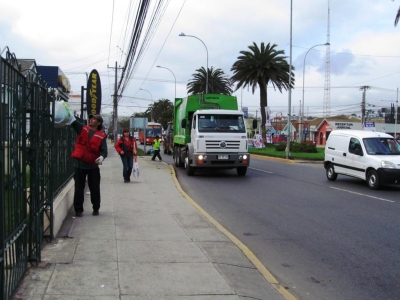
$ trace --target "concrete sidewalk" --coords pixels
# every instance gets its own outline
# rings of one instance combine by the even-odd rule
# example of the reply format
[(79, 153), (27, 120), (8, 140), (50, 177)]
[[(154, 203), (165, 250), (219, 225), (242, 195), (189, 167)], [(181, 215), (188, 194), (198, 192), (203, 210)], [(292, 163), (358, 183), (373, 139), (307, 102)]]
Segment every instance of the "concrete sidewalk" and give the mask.
[(270, 284), (238, 247), (200, 213), (178, 190), (173, 179), (174, 172), (165, 162), (151, 162), (149, 156), (139, 157), (140, 175), (138, 179), (131, 178), (131, 183), (123, 183), (122, 164), (119, 157), (110, 144), (109, 155), (101, 167), (101, 189), (102, 201), (99, 216), (93, 216), (89, 195), (85, 195), (85, 211), (82, 218), (75, 218), (72, 210), (67, 217), (58, 237), (43, 247), (41, 264), (30, 268), (12, 299), (58, 299), (75, 300), (80, 299), (121, 300), (136, 299), (151, 300), (155, 299), (204, 300), (264, 299), (268, 300), (293, 299), (278, 284)]

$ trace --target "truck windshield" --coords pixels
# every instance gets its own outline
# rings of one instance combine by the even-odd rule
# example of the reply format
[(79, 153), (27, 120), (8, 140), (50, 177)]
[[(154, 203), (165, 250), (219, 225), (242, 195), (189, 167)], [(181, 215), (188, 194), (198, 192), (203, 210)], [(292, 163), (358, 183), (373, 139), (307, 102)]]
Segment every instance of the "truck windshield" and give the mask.
[(198, 115), (198, 132), (236, 132), (245, 133), (246, 131), (244, 120), (242, 115), (204, 115)]
[(363, 138), (364, 145), (366, 150), (369, 155), (400, 155), (400, 146), (398, 142), (393, 138), (365, 138), (364, 140)]

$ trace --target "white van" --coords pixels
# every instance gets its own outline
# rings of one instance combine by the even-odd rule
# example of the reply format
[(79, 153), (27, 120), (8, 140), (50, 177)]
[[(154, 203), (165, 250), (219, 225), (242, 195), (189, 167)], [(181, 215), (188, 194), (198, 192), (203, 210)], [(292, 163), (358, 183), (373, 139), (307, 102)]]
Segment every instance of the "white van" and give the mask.
[(385, 133), (357, 130), (335, 130), (330, 133), (326, 145), (324, 163), (328, 180), (332, 181), (336, 180), (338, 174), (348, 175), (366, 180), (368, 185), (372, 189), (378, 189), (383, 184), (387, 184), (400, 183), (400, 144), (390, 135)]

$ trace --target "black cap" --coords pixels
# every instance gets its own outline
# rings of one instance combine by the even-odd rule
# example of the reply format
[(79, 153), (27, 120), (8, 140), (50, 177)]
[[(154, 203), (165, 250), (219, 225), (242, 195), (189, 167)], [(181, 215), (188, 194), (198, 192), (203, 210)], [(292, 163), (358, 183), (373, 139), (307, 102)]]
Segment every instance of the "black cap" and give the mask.
[(89, 120), (92, 118), (94, 118), (98, 121), (102, 123), (103, 123), (103, 119), (101, 115), (97, 114), (90, 114), (89, 116)]

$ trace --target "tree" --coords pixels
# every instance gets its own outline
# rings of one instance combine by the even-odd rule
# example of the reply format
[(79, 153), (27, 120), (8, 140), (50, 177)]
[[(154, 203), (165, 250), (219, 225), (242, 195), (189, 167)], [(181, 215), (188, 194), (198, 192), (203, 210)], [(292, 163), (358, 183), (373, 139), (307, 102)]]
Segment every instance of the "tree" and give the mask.
[[(263, 133), (263, 137), (265, 140), (265, 129), (266, 117), (265, 108), (267, 105), (267, 87), (270, 82), (276, 91), (277, 88), (280, 92), (289, 88), (289, 65), (285, 59), (284, 52), (283, 50), (276, 50), (277, 45), (275, 43), (271, 46), (269, 42), (266, 47), (262, 41), (260, 49), (254, 41), (253, 44), (248, 47), (251, 51), (240, 51), (241, 56), (239, 56), (237, 61), (233, 65), (231, 69), (234, 73), (231, 79), (233, 83), (237, 83), (236, 90), (242, 87), (251, 87), (253, 95), (258, 85), (260, 89), (260, 96), (261, 118)], [(294, 72), (291, 72), (291, 87), (294, 87)], [(291, 70), (295, 70), (293, 66)]]
[[(394, 24), (396, 27), (398, 23), (400, 18), (400, 6), (399, 8), (396, 15)], [(395, 0), (391, 0), (393, 1)]]
[(124, 116), (123, 117), (119, 117), (117, 122), (118, 122), (119, 131), (118, 132), (122, 134), (122, 130), (125, 128), (130, 128), (130, 117)]
[(168, 122), (172, 120), (173, 116), (173, 110), (174, 106), (172, 102), (170, 100), (166, 99), (161, 99), (148, 106), (150, 107), (142, 114), (149, 119), (150, 122), (151, 118), (151, 112), (153, 112), (153, 117), (155, 122), (160, 123), (161, 123), (164, 128), (166, 128)]
[[(209, 78), (208, 76), (208, 93), (219, 94), (231, 95), (233, 91), (231, 87), (232, 87), (232, 83), (228, 76), (226, 76), (224, 72), (220, 69), (215, 69), (215, 71), (212, 67), (208, 69)], [(187, 91), (190, 95), (204, 93), (206, 92), (207, 73), (204, 67), (200, 67), (202, 68), (196, 70), (197, 73), (192, 74), (193, 78), (187, 85)]]

